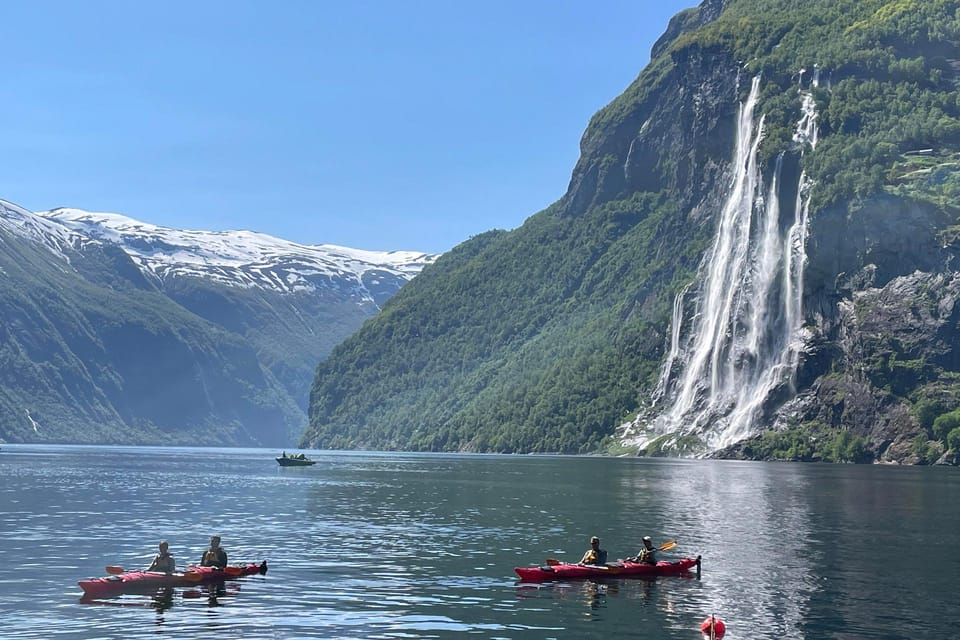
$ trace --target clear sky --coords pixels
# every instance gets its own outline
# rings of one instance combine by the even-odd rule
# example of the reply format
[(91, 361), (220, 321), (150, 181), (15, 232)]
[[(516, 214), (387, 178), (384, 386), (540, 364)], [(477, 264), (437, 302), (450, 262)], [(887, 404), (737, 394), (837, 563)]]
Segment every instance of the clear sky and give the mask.
[(32, 210), (68, 207), (120, 213), (154, 224), (187, 229), (251, 229), (305, 244), (333, 243), (363, 249), (445, 251), (472, 236), (494, 228), (512, 229), (563, 195), (579, 152), (579, 140), (591, 116), (625, 89), (648, 62), (650, 48), (674, 14), (699, 0), (35, 0), (0, 4), (0, 197)]

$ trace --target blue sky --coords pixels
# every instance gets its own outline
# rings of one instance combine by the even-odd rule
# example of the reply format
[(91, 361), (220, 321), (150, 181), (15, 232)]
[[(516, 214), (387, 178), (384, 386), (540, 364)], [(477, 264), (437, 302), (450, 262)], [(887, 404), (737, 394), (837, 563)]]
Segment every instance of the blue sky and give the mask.
[(512, 229), (563, 195), (579, 153), (579, 140), (591, 116), (625, 89), (648, 61), (650, 48), (676, 12), (697, 4), (697, 0), (554, 0), (390, 0), (339, 2), (324, 0), (216, 1), (36, 0), (0, 4), (3, 52), (0, 58), (0, 197), (37, 211), (61, 206), (120, 213), (154, 224), (191, 229), (251, 229), (305, 244), (330, 243), (371, 250), (401, 249), (440, 252), (490, 228)]

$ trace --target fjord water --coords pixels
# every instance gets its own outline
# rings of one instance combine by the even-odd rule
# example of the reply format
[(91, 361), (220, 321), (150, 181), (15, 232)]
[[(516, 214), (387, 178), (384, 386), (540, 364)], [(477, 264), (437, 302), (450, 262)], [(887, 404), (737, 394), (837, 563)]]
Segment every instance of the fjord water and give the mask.
[[(957, 638), (955, 579), (960, 573), (960, 473), (957, 469), (571, 457), (438, 455), (314, 452), (315, 467), (279, 468), (269, 450), (3, 445), (0, 458), (0, 638), (230, 637), (235, 638), (699, 638), (698, 623), (713, 611), (728, 623), (727, 639), (798, 638)], [(168, 540), (179, 565), (198, 560), (211, 532), (220, 534), (233, 562), (269, 560), (269, 573), (228, 583), (219, 592), (184, 588), (167, 594), (126, 596), (89, 604), (81, 602), (77, 579), (104, 574), (105, 564), (146, 567), (160, 539)], [(652, 535), (656, 544), (676, 538), (679, 553), (704, 555), (702, 579), (576, 581), (538, 585), (518, 583), (513, 566), (543, 563), (546, 556), (577, 560), (596, 533), (613, 559), (636, 553), (642, 535)]]

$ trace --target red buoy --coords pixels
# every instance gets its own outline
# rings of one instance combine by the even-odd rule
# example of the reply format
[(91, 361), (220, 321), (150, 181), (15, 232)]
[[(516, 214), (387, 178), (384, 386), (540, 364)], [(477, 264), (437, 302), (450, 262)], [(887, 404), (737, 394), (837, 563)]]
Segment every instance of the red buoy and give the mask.
[(703, 620), (703, 621), (700, 625), (700, 629), (705, 638), (715, 639), (719, 639), (723, 637), (726, 631), (725, 624), (720, 618), (712, 615)]

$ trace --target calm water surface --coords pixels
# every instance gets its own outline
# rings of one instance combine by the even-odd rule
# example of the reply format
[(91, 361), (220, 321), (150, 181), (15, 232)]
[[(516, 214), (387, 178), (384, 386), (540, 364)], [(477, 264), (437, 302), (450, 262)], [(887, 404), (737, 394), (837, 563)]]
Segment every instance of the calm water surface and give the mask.
[[(280, 469), (271, 450), (3, 445), (0, 458), (0, 638), (228, 637), (233, 638), (700, 638), (698, 623), (714, 611), (727, 622), (729, 640), (776, 638), (958, 638), (960, 619), (955, 582), (960, 572), (960, 471), (954, 468), (915, 468), (560, 457), (435, 455), (313, 452), (317, 466)], [(168, 540), (179, 565), (198, 560), (212, 532), (220, 534), (233, 562), (269, 560), (269, 574), (227, 583), (219, 592), (191, 588), (82, 604), (77, 580), (104, 574), (105, 564), (146, 567), (160, 539)], [(519, 584), (512, 568), (543, 563), (546, 556), (578, 560), (595, 533), (613, 558), (634, 554), (644, 534), (658, 543), (676, 538), (679, 554), (704, 555), (702, 579), (576, 581), (539, 585)]]

